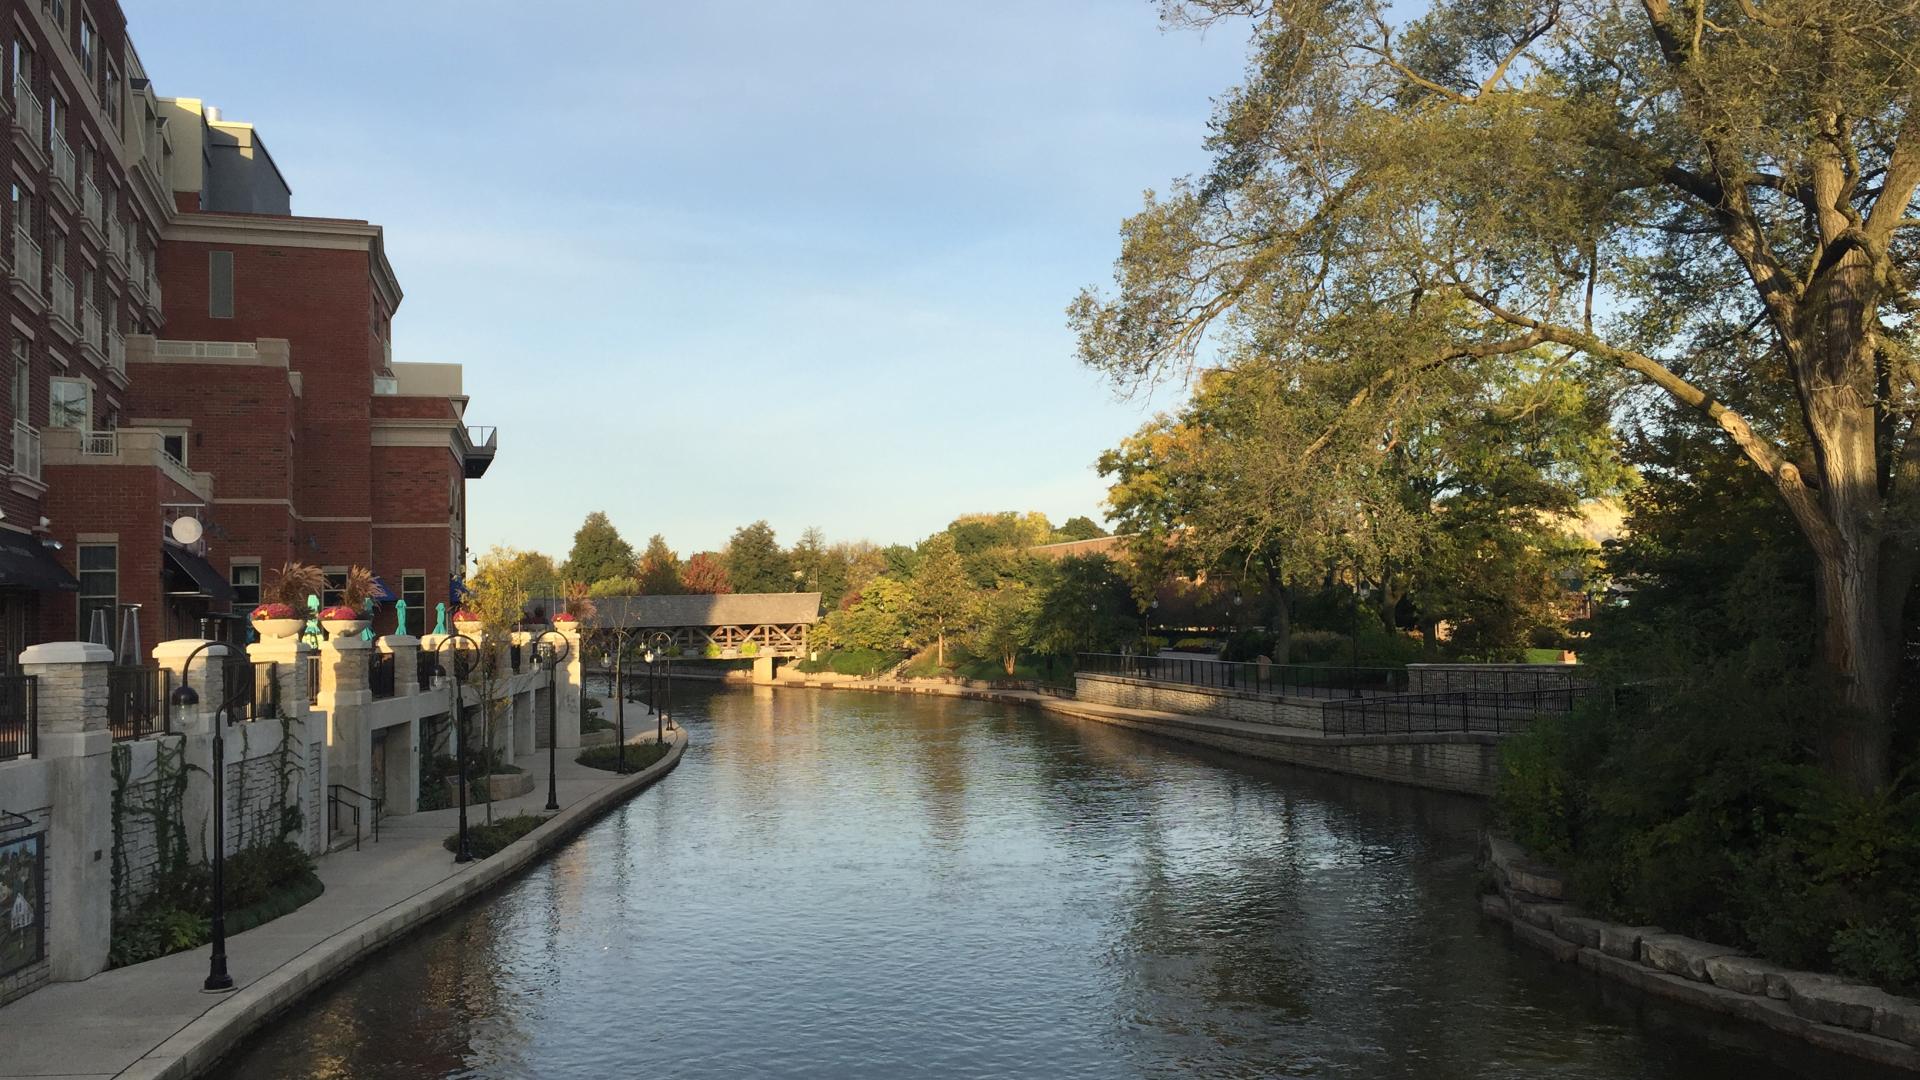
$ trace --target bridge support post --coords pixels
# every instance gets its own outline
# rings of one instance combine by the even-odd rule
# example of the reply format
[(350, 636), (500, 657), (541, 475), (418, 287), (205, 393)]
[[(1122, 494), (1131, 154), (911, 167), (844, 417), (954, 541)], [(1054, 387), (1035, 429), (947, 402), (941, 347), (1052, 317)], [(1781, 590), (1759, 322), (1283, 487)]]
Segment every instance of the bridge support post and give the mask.
[(769, 686), (774, 684), (774, 669), (775, 661), (774, 657), (764, 655), (753, 658), (752, 679), (754, 685), (760, 685)]

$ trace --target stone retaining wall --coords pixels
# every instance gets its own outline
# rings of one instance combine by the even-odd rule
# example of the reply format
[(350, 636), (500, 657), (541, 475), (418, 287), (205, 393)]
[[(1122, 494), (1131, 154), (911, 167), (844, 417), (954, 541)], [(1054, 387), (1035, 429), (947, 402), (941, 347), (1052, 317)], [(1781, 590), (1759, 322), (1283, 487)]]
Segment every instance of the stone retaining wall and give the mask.
[(1739, 950), (1668, 933), (1659, 927), (1621, 925), (1593, 918), (1568, 901), (1564, 880), (1550, 868), (1533, 862), (1508, 841), (1489, 836), (1482, 854), (1498, 890), (1481, 897), (1482, 912), (1510, 926), (1516, 938), (1547, 952), (1556, 958), (1654, 994), (1761, 1024), (1830, 1050), (1902, 1069), (1920, 1070), (1920, 1002), (1891, 995), (1867, 984), (1828, 974), (1797, 971), (1741, 954)]
[(1414, 663), (1407, 665), (1409, 692), (1418, 694), (1463, 691), (1519, 692), (1566, 689), (1571, 679), (1574, 685), (1587, 685), (1588, 681), (1580, 666), (1571, 664), (1485, 663)]
[(1108, 675), (1077, 674), (1075, 699), (1122, 707), (1197, 716), (1214, 716), (1246, 722), (1267, 724), (1318, 734), (1322, 731), (1322, 699), (1272, 697), (1231, 689), (1193, 686)]

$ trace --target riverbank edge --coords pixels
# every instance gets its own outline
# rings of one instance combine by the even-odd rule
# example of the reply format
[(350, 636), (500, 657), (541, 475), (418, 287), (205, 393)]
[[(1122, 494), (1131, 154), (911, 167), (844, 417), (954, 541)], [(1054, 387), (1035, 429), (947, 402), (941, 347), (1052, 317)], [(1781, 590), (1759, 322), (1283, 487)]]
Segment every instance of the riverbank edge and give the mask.
[(1495, 890), (1479, 897), (1482, 915), (1508, 927), (1513, 938), (1565, 962), (1644, 993), (1758, 1024), (1821, 1049), (1894, 1068), (1920, 1073), (1920, 1003), (1890, 995), (1869, 985), (1835, 975), (1793, 970), (1741, 954), (1738, 950), (1667, 933), (1661, 927), (1621, 925), (1590, 917), (1566, 899), (1564, 883), (1552, 868), (1533, 862), (1513, 843), (1488, 833), (1483, 839), (1481, 857)]
[(469, 872), (443, 880), (373, 916), (317, 942), (298, 958), (253, 982), (191, 1022), (117, 1075), (120, 1080), (189, 1080), (204, 1071), (268, 1021), (372, 955), (511, 880), (598, 819), (663, 778), (679, 764), (688, 743), (685, 730), (673, 731), (674, 746), (660, 761), (583, 799), (485, 860), (476, 861)]
[[(1155, 737), (1264, 761), (1420, 789), (1488, 798), (1492, 795), (1486, 762), (1471, 770), (1424, 768), (1391, 759), (1395, 753), (1426, 754), (1459, 748), (1482, 758), (1497, 747), (1496, 737), (1485, 733), (1442, 732), (1413, 735), (1384, 734), (1329, 737), (1262, 723), (1086, 701), (1050, 691), (988, 687), (936, 681), (822, 680), (777, 679), (773, 687), (927, 695), (1031, 705), (1058, 715), (1120, 727)], [(1365, 764), (1358, 756), (1370, 752), (1381, 757), (1379, 761)]]

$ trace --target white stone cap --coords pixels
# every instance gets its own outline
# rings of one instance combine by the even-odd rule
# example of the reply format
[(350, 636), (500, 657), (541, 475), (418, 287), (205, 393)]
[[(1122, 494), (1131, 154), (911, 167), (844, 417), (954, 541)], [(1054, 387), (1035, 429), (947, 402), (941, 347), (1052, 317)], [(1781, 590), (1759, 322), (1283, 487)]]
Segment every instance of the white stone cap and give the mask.
[(369, 651), (372, 647), (372, 643), (365, 640), (358, 634), (336, 635), (321, 642), (320, 648), (323, 653), (327, 651), (346, 652)]
[(196, 649), (203, 645), (208, 645), (205, 656), (224, 656), (231, 652), (231, 647), (223, 643), (210, 643), (209, 639), (174, 639), (158, 643), (151, 651), (153, 658), (160, 661), (173, 660), (183, 660)]
[(399, 635), (384, 635), (376, 638), (374, 644), (384, 652), (392, 652), (406, 648), (418, 649), (422, 646), (421, 640), (409, 635)]
[(18, 662), (22, 665), (100, 663), (111, 663), (114, 658), (113, 650), (104, 645), (79, 641), (60, 641), (39, 644), (28, 647), (19, 654)]

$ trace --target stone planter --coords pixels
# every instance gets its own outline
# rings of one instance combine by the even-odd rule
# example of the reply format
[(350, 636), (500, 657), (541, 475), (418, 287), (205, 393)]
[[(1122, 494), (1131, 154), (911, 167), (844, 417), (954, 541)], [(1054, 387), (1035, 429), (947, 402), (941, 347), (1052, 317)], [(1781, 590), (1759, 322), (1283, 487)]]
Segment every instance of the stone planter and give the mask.
[(474, 620), (455, 620), (453, 624), (455, 629), (459, 633), (478, 640), (479, 635), (484, 625), (481, 621)]
[(329, 636), (337, 638), (341, 637), (356, 636), (365, 631), (369, 623), (365, 620), (323, 619), (322, 624)]
[(535, 778), (531, 772), (498, 773), (472, 781), (473, 800), (481, 803), (500, 801), (529, 793), (535, 788)]
[(252, 625), (262, 638), (267, 640), (291, 638), (299, 634), (305, 621), (297, 618), (251, 619)]

